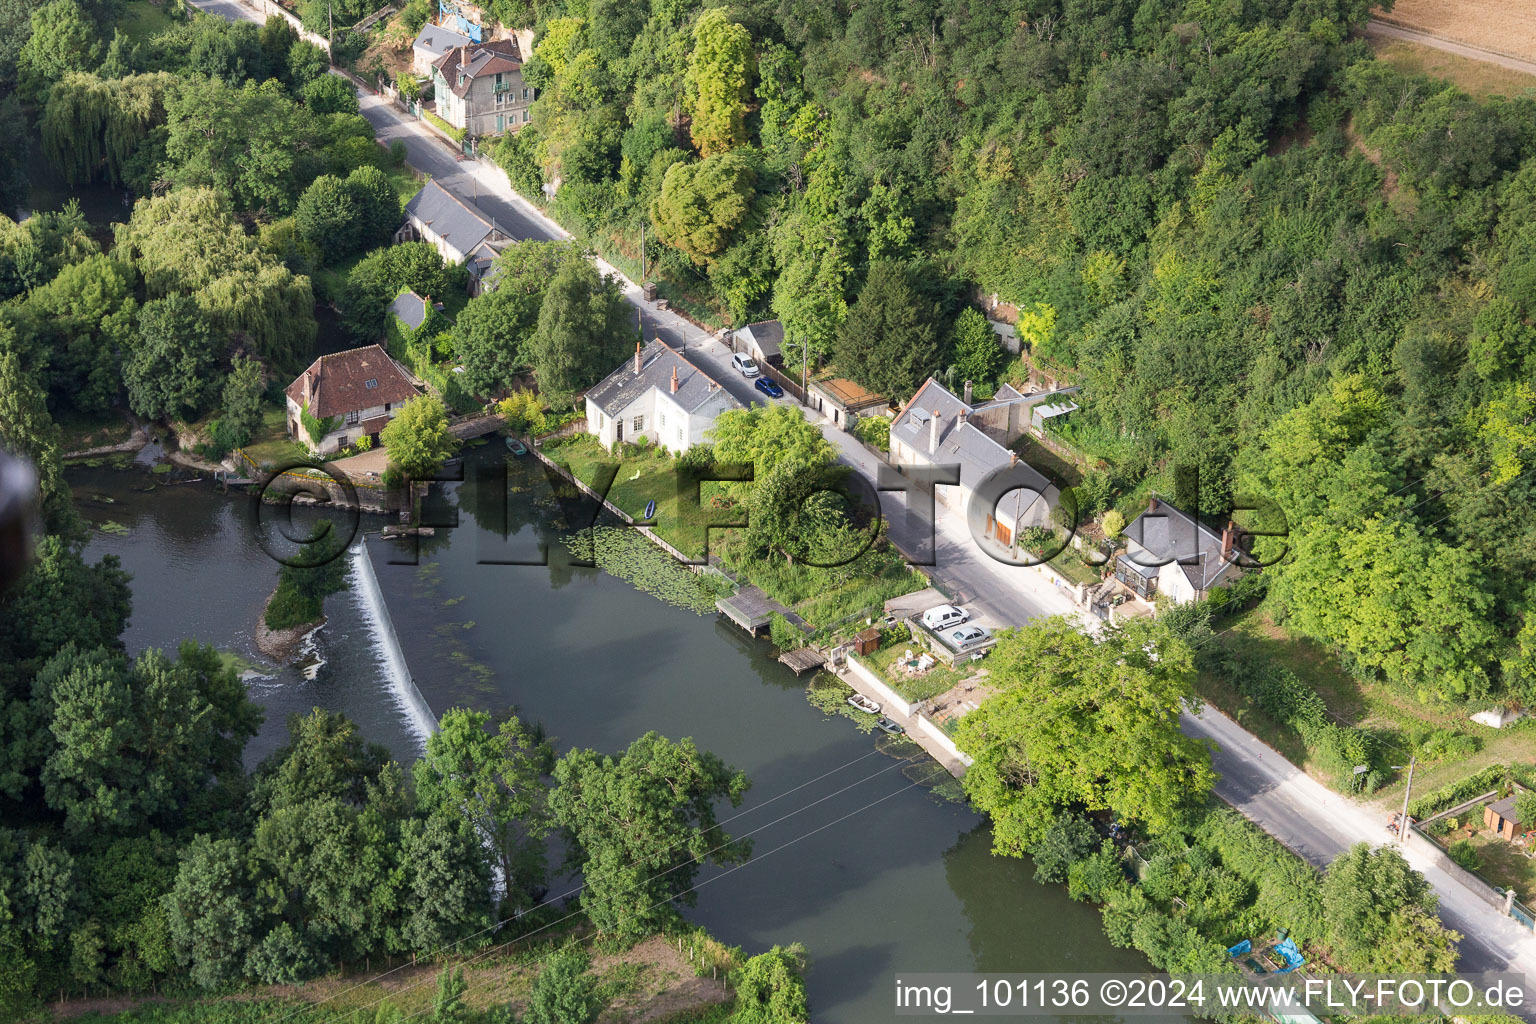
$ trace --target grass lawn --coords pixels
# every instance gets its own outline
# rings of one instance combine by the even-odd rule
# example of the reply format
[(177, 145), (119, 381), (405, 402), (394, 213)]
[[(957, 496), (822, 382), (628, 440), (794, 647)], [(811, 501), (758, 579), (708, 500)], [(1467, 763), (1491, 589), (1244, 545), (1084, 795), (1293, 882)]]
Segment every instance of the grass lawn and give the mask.
[(909, 640), (876, 651), (873, 655), (864, 656), (862, 660), (871, 667), (894, 689), (909, 701), (925, 700), (942, 694), (973, 674), (972, 664), (968, 659), (960, 660), (960, 668), (950, 668), (941, 661), (918, 678), (897, 670), (895, 666), (906, 650), (911, 649), (917, 659), (925, 650), (921, 642)]
[(305, 446), (288, 438), (286, 430), (286, 412), (281, 406), (264, 406), (262, 427), (252, 442), (244, 447), (245, 453), (263, 467), (298, 461), (309, 461), (309, 453)]
[[(717, 511), (709, 506), (709, 485), (705, 483), (698, 503), (679, 501), (678, 477), (673, 471), (671, 457), (652, 447), (645, 454), (620, 458), (610, 454), (590, 435), (582, 434), (554, 446), (545, 446), (544, 451), (554, 461), (568, 468), (582, 482), (592, 486), (599, 463), (619, 461), (619, 471), (608, 493), (608, 500), (638, 521), (642, 520), (648, 501), (656, 501), (656, 512), (651, 522), (657, 534), (690, 557), (702, 557), (705, 551), (706, 524), (731, 519), (734, 513)], [(711, 543), (719, 538), (717, 530), (711, 538)]]
[(117, 25), (130, 40), (136, 43), (141, 43), (175, 25), (176, 21), (166, 13), (162, 4), (152, 3), (148, 0), (131, 0), (120, 7), (121, 13)]
[(1478, 854), (1481, 864), (1478, 873), (1486, 880), (1505, 889), (1513, 889), (1521, 901), (1529, 904), (1536, 901), (1536, 861), (1526, 855), (1523, 849), (1483, 828), (1470, 840)]
[(1101, 568), (1087, 565), (1082, 559), (1078, 551), (1069, 546), (1047, 563), (1051, 568), (1070, 582), (1091, 586), (1099, 583), (1102, 579)]
[(1421, 74), (1448, 80), (1469, 94), (1480, 99), (1495, 95), (1518, 97), (1536, 91), (1536, 77), (1486, 62), (1464, 57), (1410, 41), (1373, 38), (1369, 40), (1377, 58), (1406, 73)]
[[(1424, 704), (1384, 682), (1360, 682), (1343, 669), (1335, 653), (1310, 640), (1293, 636), (1258, 608), (1217, 623), (1216, 628), (1231, 631), (1213, 642), (1240, 649), (1245, 658), (1268, 662), (1288, 669), (1321, 697), (1335, 721), (1374, 732), (1392, 763), (1406, 763), (1429, 730), (1445, 730), (1474, 738), (1480, 746), (1474, 754), (1428, 763), (1420, 761), (1414, 775), (1414, 792), (1430, 792), (1491, 764), (1533, 760), (1536, 755), (1536, 722), (1524, 722), (1497, 731), (1471, 723), (1467, 716), (1479, 707)], [(1200, 671), (1196, 685), (1199, 694), (1300, 766), (1306, 767), (1307, 752), (1297, 731), (1272, 719), (1227, 681), (1209, 670)], [(1401, 804), (1405, 778), (1400, 776), (1371, 795), (1382, 807)]]

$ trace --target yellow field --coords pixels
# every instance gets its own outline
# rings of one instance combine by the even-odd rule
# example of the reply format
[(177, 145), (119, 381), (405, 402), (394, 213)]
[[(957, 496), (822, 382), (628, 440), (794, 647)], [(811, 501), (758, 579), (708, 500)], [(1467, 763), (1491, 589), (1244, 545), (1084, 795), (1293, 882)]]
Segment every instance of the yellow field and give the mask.
[(1531, 0), (1397, 0), (1390, 13), (1374, 15), (1378, 20), (1415, 29), (1496, 52), (1529, 60), (1536, 60), (1536, 4)]

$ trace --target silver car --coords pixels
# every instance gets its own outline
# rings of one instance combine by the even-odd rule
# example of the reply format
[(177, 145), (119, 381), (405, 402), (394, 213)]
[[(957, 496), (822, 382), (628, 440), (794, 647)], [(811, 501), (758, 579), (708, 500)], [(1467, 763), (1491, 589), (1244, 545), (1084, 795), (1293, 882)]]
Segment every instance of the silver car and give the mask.
[(971, 625), (958, 627), (943, 634), (944, 638), (951, 646), (957, 650), (990, 640), (991, 636), (989, 630), (980, 626)]
[(747, 378), (754, 378), (760, 375), (760, 368), (752, 357), (744, 353), (733, 354), (731, 361), (733, 368), (740, 372)]

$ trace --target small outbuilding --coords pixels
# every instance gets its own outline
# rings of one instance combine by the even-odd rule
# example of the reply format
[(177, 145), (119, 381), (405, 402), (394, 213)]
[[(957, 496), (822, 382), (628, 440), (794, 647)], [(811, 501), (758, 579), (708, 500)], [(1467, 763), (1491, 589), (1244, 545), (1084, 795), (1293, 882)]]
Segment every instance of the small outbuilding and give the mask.
[(1502, 838), (1512, 841), (1524, 833), (1531, 823), (1522, 823), (1516, 810), (1517, 794), (1513, 794), (1503, 799), (1484, 806), (1484, 825)]

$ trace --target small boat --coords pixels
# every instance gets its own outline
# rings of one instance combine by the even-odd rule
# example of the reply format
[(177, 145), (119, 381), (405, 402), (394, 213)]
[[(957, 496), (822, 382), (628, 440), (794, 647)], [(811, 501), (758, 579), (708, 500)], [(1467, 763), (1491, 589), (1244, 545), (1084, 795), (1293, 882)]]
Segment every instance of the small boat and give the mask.
[(893, 735), (905, 735), (905, 729), (897, 723), (886, 717), (882, 716), (876, 721), (876, 726), (884, 732)]
[(879, 714), (881, 709), (879, 704), (875, 702), (871, 699), (861, 694), (856, 694), (846, 698), (846, 702), (851, 706), (860, 711), (871, 714)]
[(644, 514), (643, 519), (648, 521), (654, 518), (656, 510), (656, 502), (653, 498), (647, 504), (644, 510)]
[(513, 437), (508, 437), (505, 442), (508, 450), (515, 456), (522, 456), (527, 453), (527, 449), (520, 439)]

